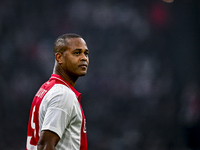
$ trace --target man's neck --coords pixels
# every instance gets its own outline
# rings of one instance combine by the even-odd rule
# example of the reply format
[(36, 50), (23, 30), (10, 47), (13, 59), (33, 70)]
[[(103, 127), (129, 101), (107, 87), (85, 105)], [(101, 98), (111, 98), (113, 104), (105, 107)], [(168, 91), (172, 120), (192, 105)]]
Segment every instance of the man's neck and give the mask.
[(77, 82), (78, 77), (74, 77), (74, 78), (69, 76), (69, 75), (66, 74), (64, 70), (63, 70), (61, 66), (57, 65), (54, 67), (53, 74), (61, 75), (60, 76), (72, 86), (74, 87), (75, 85), (76, 80)]

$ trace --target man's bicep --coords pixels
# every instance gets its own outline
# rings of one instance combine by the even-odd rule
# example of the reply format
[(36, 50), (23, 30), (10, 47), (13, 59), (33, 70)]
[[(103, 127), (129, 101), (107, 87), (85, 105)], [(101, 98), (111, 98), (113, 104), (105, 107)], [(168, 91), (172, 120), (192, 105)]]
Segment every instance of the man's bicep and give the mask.
[(38, 143), (37, 150), (54, 150), (55, 148), (55, 147), (59, 141), (60, 140), (59, 136), (55, 133), (51, 131), (47, 130), (43, 130), (42, 132), (41, 130), (40, 137)]

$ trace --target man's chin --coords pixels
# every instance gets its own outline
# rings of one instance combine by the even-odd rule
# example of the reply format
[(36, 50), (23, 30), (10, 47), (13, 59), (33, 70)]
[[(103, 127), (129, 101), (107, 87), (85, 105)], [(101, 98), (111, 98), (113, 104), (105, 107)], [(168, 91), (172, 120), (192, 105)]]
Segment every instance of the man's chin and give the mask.
[(86, 72), (82, 72), (78, 75), (81, 77), (82, 76), (84, 76), (88, 73)]

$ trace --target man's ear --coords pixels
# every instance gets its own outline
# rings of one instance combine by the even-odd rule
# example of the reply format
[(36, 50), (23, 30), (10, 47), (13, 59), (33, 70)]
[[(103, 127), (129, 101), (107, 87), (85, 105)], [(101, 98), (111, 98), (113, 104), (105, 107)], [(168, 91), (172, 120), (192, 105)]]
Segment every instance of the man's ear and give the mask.
[(55, 54), (55, 58), (58, 64), (62, 64), (63, 63), (62, 60), (63, 62), (62, 58), (62, 54), (58, 52), (58, 53)]

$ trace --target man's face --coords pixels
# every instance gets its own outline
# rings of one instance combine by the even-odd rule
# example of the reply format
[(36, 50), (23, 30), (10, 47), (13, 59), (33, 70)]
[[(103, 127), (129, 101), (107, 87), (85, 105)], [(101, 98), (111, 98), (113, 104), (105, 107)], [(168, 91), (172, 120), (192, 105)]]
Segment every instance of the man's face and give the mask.
[(69, 44), (67, 47), (67, 50), (63, 53), (62, 58), (62, 67), (67, 75), (72, 76), (73, 78), (73, 76), (77, 77), (86, 75), (88, 66), (89, 64), (89, 56), (88, 58), (89, 51), (87, 47), (86, 42), (81, 38), (70, 38), (72, 39), (67, 39)]

